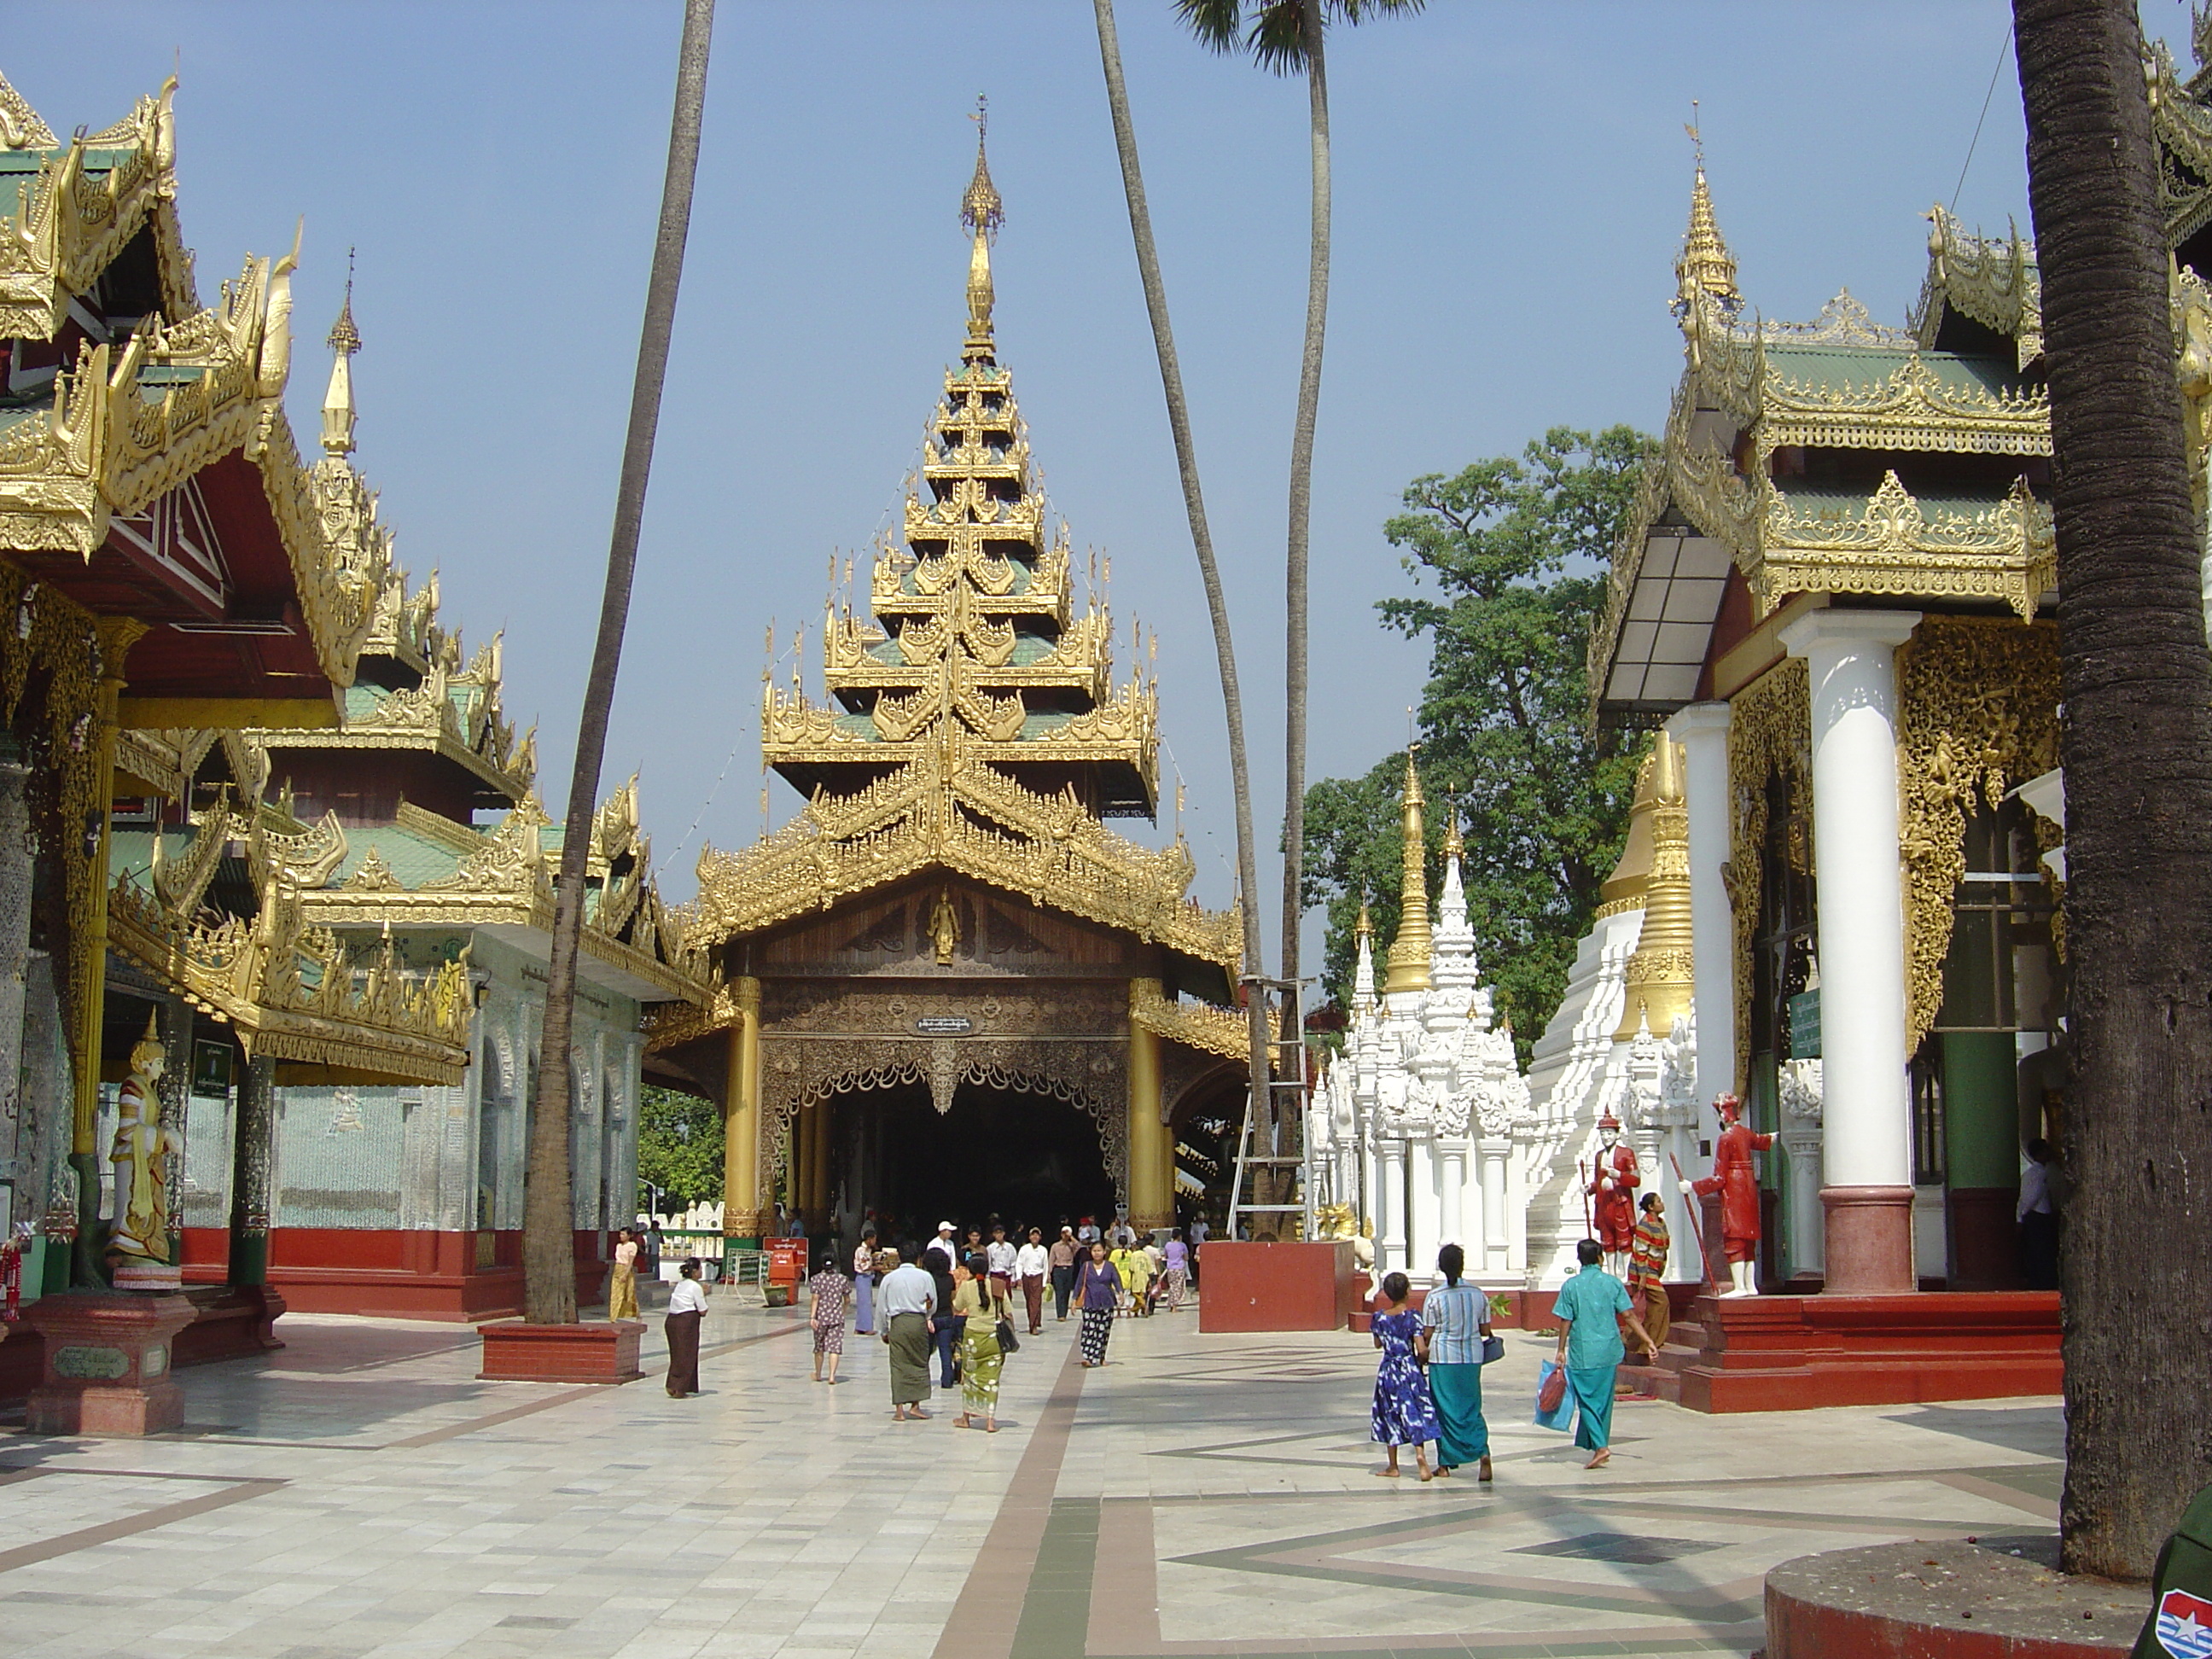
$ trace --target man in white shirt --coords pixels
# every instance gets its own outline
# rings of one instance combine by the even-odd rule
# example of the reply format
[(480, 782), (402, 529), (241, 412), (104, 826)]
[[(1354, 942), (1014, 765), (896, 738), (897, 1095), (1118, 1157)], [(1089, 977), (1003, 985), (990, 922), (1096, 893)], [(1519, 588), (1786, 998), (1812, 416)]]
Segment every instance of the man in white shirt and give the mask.
[(924, 1248), (940, 1249), (945, 1256), (947, 1270), (963, 1261), (952, 1222), (940, 1221), (935, 1237)]
[(1117, 1217), (1108, 1236), (1109, 1243), (1115, 1249), (1133, 1247), (1137, 1236), (1124, 1213)]
[(931, 1345), (929, 1322), (936, 1301), (936, 1283), (928, 1273), (915, 1264), (902, 1263), (885, 1274), (876, 1292), (876, 1310), (883, 1339), (890, 1351), (890, 1387), (896, 1419), (928, 1418), (921, 1404), (929, 1398), (928, 1357)]
[(1040, 1334), (1045, 1277), (1050, 1267), (1050, 1254), (1043, 1244), (1041, 1229), (1030, 1228), (1025, 1243), (1017, 1250), (1014, 1270), (1023, 1290), (1030, 1335)]
[(994, 1315), (1000, 1319), (1010, 1318), (1011, 1295), (1016, 1271), (1018, 1252), (1016, 1247), (1007, 1239), (1005, 1226), (994, 1226), (991, 1243), (986, 1247), (985, 1254)]

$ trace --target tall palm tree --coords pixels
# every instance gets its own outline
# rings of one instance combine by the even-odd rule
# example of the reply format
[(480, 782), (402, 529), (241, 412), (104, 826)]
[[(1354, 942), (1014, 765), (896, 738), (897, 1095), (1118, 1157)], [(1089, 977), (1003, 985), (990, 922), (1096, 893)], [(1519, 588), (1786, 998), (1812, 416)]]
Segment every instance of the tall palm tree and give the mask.
[(2040, 270), (2054, 449), (2069, 878), (2063, 901), (2072, 965), (2069, 1029), (2073, 1056), (2063, 1152), (2071, 1185), (2062, 1277), (2068, 1460), (2062, 1518), (2067, 1568), (2125, 1580), (2148, 1577), (2161, 1539), (2212, 1471), (2203, 1413), (2204, 1310), (2212, 1291), (2202, 1242), (2212, 1232), (2212, 678), (2170, 309), (2169, 267), (2136, 0), (2015, 0), (2017, 54), (2027, 121), (2030, 196)]
[(600, 617), (580, 722), (561, 853), (540, 1052), (531, 1119), (524, 1233), (524, 1317), (532, 1323), (573, 1324), (576, 1313), (569, 1135), (572, 1109), (569, 1056), (588, 849), (631, 589), (687, 237), (700, 136), (715, 0), (686, 0), (664, 190), (639, 349)]
[[(1094, 0), (1102, 59), (1140, 277), (1154, 338), (1192, 538), (1212, 628), (1226, 722), (1231, 767), (1246, 972), (1257, 975), (1263, 967), (1262, 944), (1257, 903), (1257, 867), (1243, 705), (1229, 614), (1210, 535), (1188, 409), (1143, 181), (1119, 50), (1112, 0)], [(1270, 1096), (1266, 998), (1255, 994), (1248, 998), (1250, 1088), (1255, 1111), (1265, 1111)]]
[[(1331, 21), (1356, 26), (1372, 15), (1411, 14), (1422, 9), (1425, 0), (1176, 0), (1176, 10), (1200, 41), (1219, 52), (1249, 52), (1260, 66), (1279, 75), (1304, 74), (1309, 89), (1311, 194), (1308, 303), (1290, 468), (1285, 570), (1285, 775), (1280, 981), (1293, 984), (1299, 978), (1300, 933), (1304, 911), (1303, 859), (1308, 695), (1308, 579), (1311, 466), (1323, 356), (1331, 247), (1330, 143), (1324, 38)], [(1302, 1128), (1303, 1115), (1297, 1113), (1270, 1127), (1277, 1152), (1291, 1152), (1281, 1131)]]

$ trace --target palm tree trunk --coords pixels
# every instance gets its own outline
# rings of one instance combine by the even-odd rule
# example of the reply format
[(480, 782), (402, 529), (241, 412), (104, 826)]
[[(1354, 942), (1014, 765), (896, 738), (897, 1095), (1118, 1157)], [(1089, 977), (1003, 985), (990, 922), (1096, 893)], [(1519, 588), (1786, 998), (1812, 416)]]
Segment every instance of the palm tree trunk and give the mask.
[(571, 1323), (576, 1319), (569, 1136), (572, 1109), (569, 1060), (587, 854), (628, 611), (687, 235), (699, 144), (714, 0), (686, 0), (671, 139), (597, 637), (583, 703), (562, 844), (536, 1093), (532, 1106), (524, 1235), (524, 1317), (533, 1323)]
[[(1146, 194), (1121, 61), (1112, 0), (1093, 0), (1101, 54), (1135, 249), (1160, 371), (1192, 539), (1213, 633), (1229, 744), (1246, 973), (1260, 974), (1264, 958), (1257, 908), (1257, 869), (1243, 705), (1228, 609), (1210, 536), (1188, 409)], [(1248, 1000), (1249, 1081), (1255, 1115), (1267, 1111), (1269, 1066), (1265, 999), (1255, 986)]]
[[(1304, 69), (1310, 94), (1311, 189), (1309, 297), (1290, 471), (1285, 581), (1285, 799), (1284, 828), (1283, 915), (1279, 977), (1288, 988), (1295, 988), (1300, 971), (1300, 933), (1304, 911), (1303, 864), (1309, 675), (1308, 647), (1309, 551), (1312, 460), (1323, 358), (1331, 247), (1330, 142), (1325, 60), (1323, 7), (1312, 3), (1303, 8)], [(1276, 1152), (1286, 1155), (1297, 1153), (1304, 1128), (1303, 1101), (1275, 1123)], [(1298, 1003), (1294, 988), (1285, 989), (1285, 1019)], [(1287, 1179), (1273, 1202), (1289, 1202)], [(1285, 1030), (1284, 1036), (1303, 1040), (1303, 1033)]]
[(2062, 1274), (2068, 1451), (2062, 1520), (2068, 1570), (2137, 1581), (2149, 1576), (2160, 1540), (2212, 1470), (2203, 1430), (2203, 1315), (2212, 1283), (2203, 1249), (2212, 1218), (2212, 680), (2170, 311), (2166, 252), (2135, 0), (2015, 0), (2017, 52), (2027, 122), (2031, 203), (2039, 258), (2053, 433), (2068, 817), (2065, 917), (2073, 965), (2069, 1028), (2074, 1053), (2063, 1153), (2070, 1188)]

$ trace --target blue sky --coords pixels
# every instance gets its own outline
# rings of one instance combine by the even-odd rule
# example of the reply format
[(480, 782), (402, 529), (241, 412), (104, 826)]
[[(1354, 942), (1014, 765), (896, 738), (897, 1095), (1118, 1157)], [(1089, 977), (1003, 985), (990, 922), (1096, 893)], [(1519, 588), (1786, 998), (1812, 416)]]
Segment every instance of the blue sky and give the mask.
[[(972, 162), (974, 96), (989, 93), (993, 170), (1008, 210), (996, 256), (999, 337), (1056, 511), (1112, 558), (1116, 620), (1158, 629), (1164, 719), (1207, 902), (1226, 902), (1232, 844), (1218, 690), (1121, 195), (1090, 8), (1079, 0), (724, 5), (718, 23), (694, 228), (609, 763), (608, 784), (641, 768), (647, 818), (678, 896), (702, 840), (739, 845), (761, 829), (757, 721), (764, 633), (807, 623), (806, 684), (816, 689), (825, 570), (833, 550), (863, 550), (890, 517), (963, 323), (965, 252), (957, 207)], [(1931, 201), (1995, 232), (2026, 215), (2019, 90), (2006, 54), (1962, 189), (1958, 180), (2008, 28), (2002, 3), (1516, 6), (1437, 0), (1425, 15), (1339, 33), (1331, 49), (1337, 246), (1315, 485), (1313, 778), (1362, 770), (1402, 738), (1425, 653), (1376, 627), (1371, 602), (1408, 584), (1379, 529), (1408, 478), (1517, 447), (1549, 425), (1659, 424), (1680, 361), (1666, 307), (1687, 205), (1690, 100), (1700, 100), (1710, 179), (1748, 301), (1769, 316), (1805, 318), (1846, 284), (1882, 320), (1900, 322), (1918, 291)], [(600, 583), (665, 138), (678, 3), (67, 4), (12, 0), (0, 69), (58, 131), (108, 124), (179, 63), (179, 208), (205, 296), (252, 252), (280, 252), (305, 215), (292, 415), (312, 434), (349, 246), (358, 246), (360, 454), (410, 571), (441, 570), (446, 616), (477, 641), (505, 627), (508, 710), (540, 729), (545, 791), (559, 812)], [(1121, 0), (1124, 57), (1247, 690), (1263, 840), (1280, 821), (1280, 564), (1289, 432), (1304, 297), (1307, 185), (1304, 87), (1201, 52), (1172, 22), (1167, 0)], [(2148, 0), (2146, 25), (2181, 43), (2187, 15), (2177, 0)], [(798, 804), (775, 783), (775, 821)]]

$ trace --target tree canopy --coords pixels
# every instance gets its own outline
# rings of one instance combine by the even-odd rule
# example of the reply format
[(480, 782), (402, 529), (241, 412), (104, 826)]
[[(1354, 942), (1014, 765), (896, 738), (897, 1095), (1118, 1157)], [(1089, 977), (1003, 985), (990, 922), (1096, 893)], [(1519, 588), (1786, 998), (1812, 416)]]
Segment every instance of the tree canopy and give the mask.
[[(1436, 594), (1380, 599), (1383, 624), (1431, 643), (1431, 671), (1418, 711), (1433, 896), (1448, 812), (1456, 806), (1468, 849), (1462, 866), (1479, 963), (1525, 1054), (1560, 999), (1577, 942), (1592, 923), (1600, 887), (1619, 854), (1643, 739), (1590, 729), (1585, 663), (1588, 638), (1604, 600), (1604, 567), (1654, 441), (1629, 426), (1591, 433), (1555, 427), (1514, 455), (1477, 461), (1457, 474), (1416, 477), (1383, 531), (1418, 588), (1429, 584)], [(1374, 915), (1378, 961), (1396, 926), (1401, 868), (1400, 812), (1404, 756), (1392, 752), (1363, 776), (1322, 781), (1308, 793), (1306, 899), (1328, 908), (1326, 983), (1340, 1006), (1349, 1004), (1357, 913), (1364, 891)]]
[(713, 1102), (654, 1085), (643, 1087), (639, 1118), (638, 1170), (642, 1201), (646, 1182), (664, 1191), (667, 1203), (678, 1206), (723, 1198), (725, 1138), (720, 1110)]

